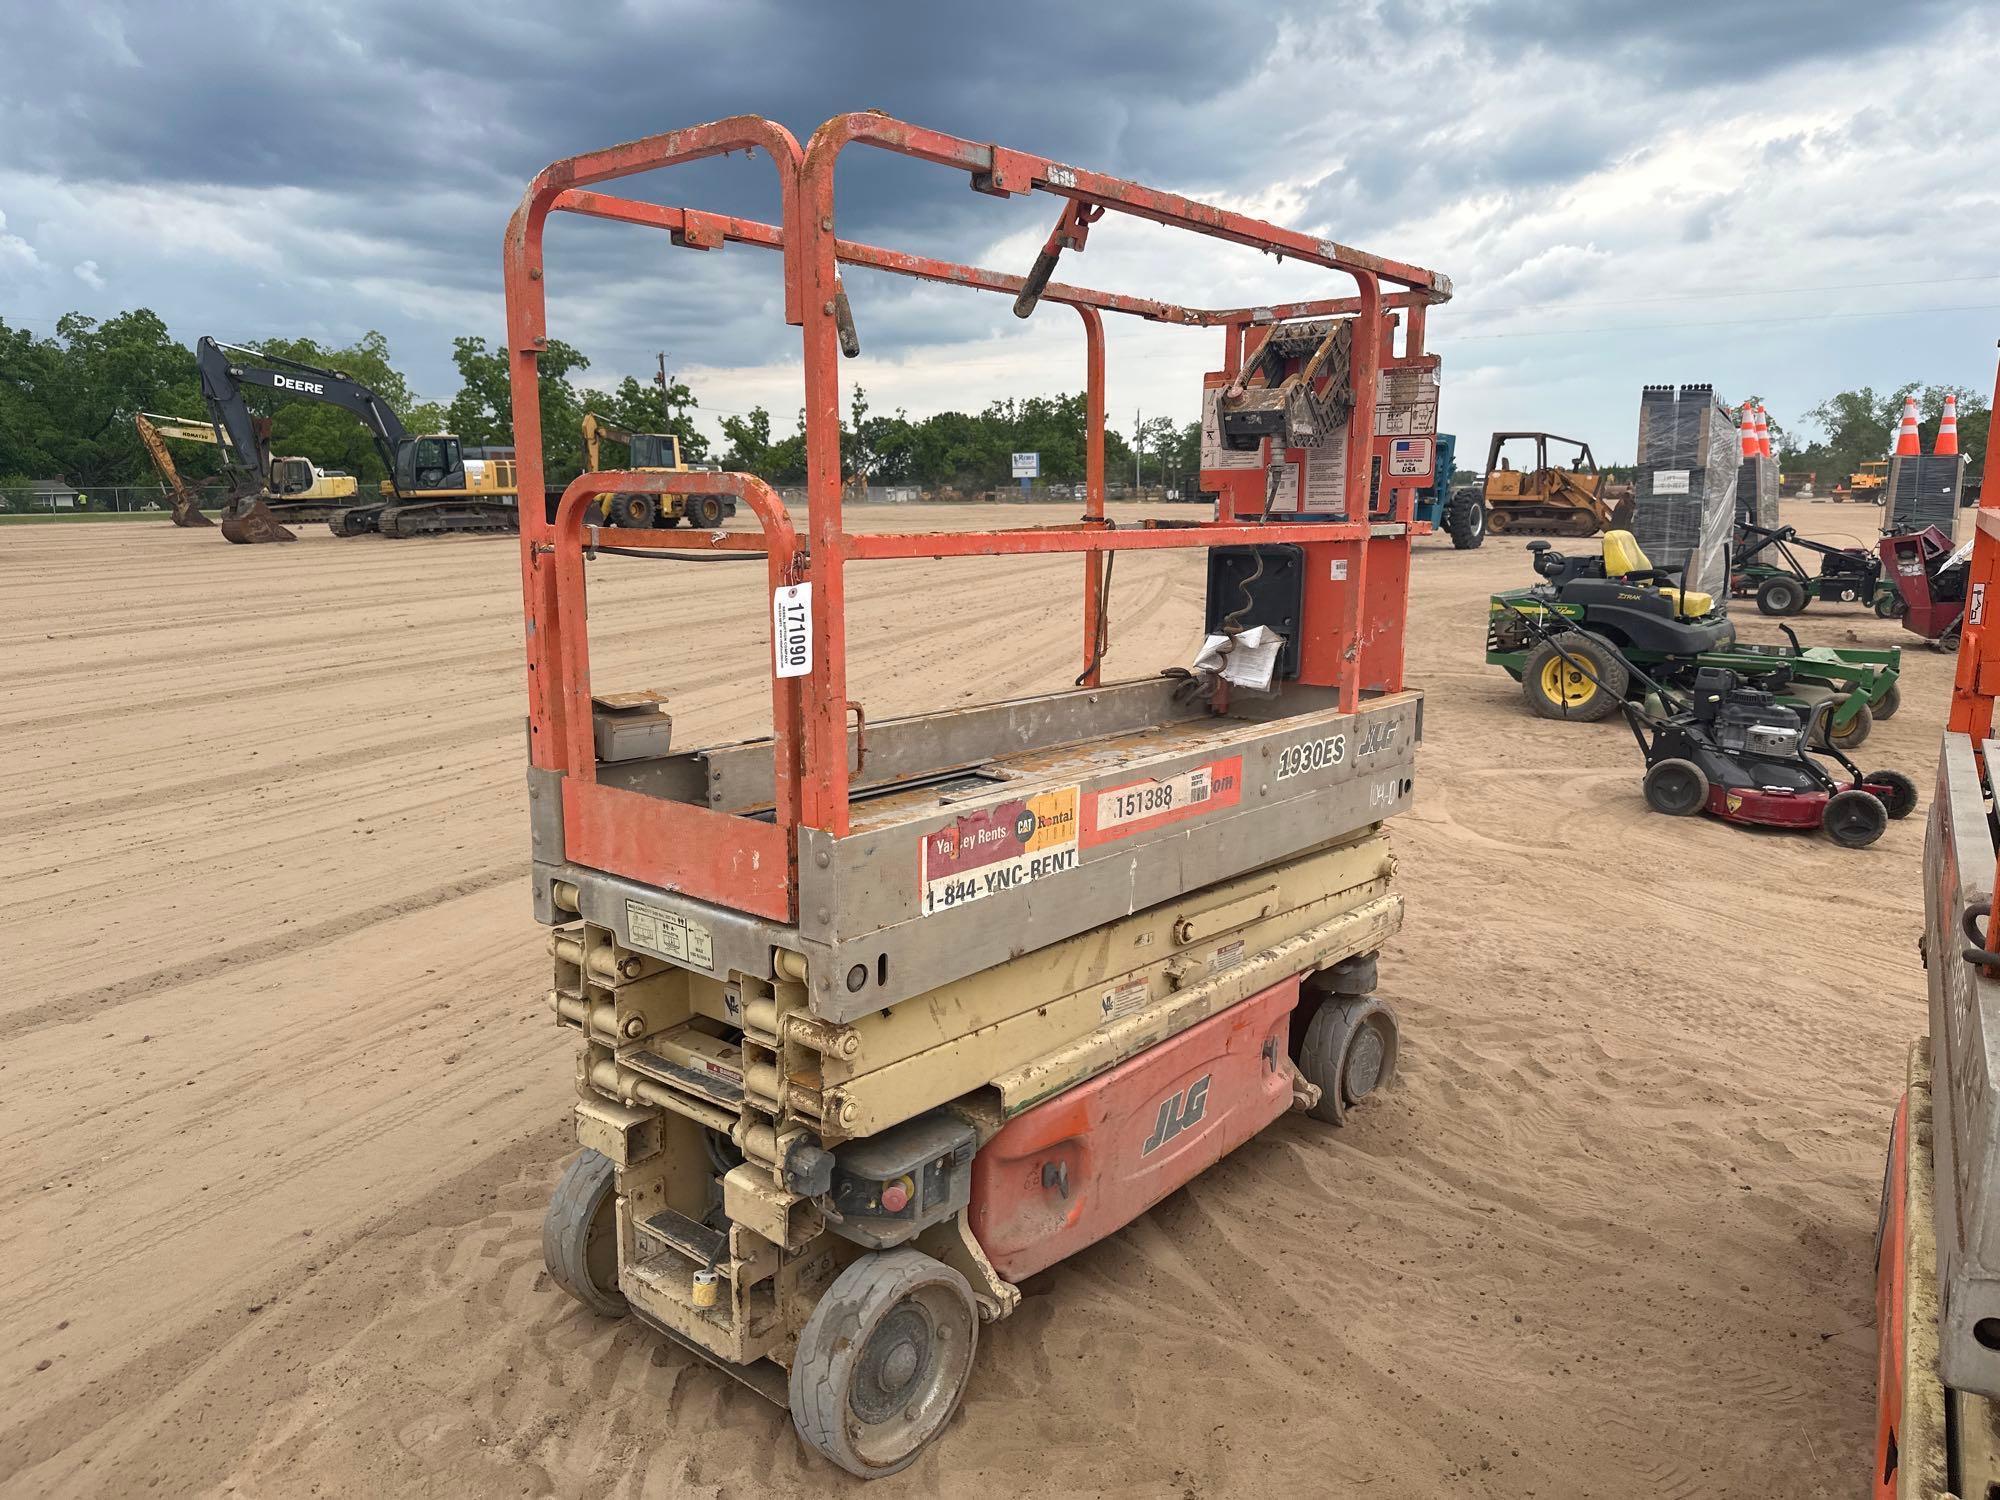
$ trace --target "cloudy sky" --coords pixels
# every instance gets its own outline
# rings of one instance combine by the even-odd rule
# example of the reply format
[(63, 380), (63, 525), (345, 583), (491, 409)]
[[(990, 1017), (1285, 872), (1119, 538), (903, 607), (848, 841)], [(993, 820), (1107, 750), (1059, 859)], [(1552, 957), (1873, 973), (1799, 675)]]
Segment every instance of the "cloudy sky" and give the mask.
[[(501, 228), (529, 177), (552, 158), (742, 111), (773, 116), (803, 139), (829, 114), (862, 107), (1137, 179), (1447, 272), (1459, 296), (1433, 317), (1432, 346), (1445, 354), (1445, 428), (1544, 427), (1592, 438), (1602, 459), (1630, 456), (1642, 383), (1709, 380), (1730, 400), (1758, 391), (1786, 424), (1839, 388), (1919, 379), (1990, 388), (2000, 319), (2000, 194), (1980, 144), (2000, 134), (2000, 22), (1963, 3), (1796, 0), (1668, 6), (1640, 0), (1373, 0), (1165, 0), (984, 6), (892, 0), (702, 0), (617, 4), (81, 1), (12, 8), (0, 61), (0, 316), (47, 333), (59, 314), (152, 306), (182, 338), (305, 335), (336, 343), (379, 328), (424, 395), (449, 398), (454, 334), (501, 335)], [(552, 331), (585, 349), (594, 381), (651, 372), (658, 348), (712, 416), (766, 404), (786, 431), (799, 404), (798, 337), (779, 317), (776, 256), (746, 248), (698, 256), (638, 229), (566, 219), (550, 235)], [(1051, 308), (1022, 325), (1002, 298), (850, 272), (864, 355), (844, 367), (878, 409), (936, 410), (1081, 387), (1076, 319)], [(1053, 217), (1053, 199), (997, 201), (969, 192), (963, 176), (856, 150), (843, 159), (838, 222), (843, 235), (1025, 271)], [(1206, 306), (1347, 290), (1340, 279), (1114, 216), (1065, 277)], [(1188, 420), (1220, 336), (1111, 321), (1109, 394), (1120, 427), (1138, 410)], [(734, 158), (644, 180), (638, 196), (776, 219), (771, 164)]]

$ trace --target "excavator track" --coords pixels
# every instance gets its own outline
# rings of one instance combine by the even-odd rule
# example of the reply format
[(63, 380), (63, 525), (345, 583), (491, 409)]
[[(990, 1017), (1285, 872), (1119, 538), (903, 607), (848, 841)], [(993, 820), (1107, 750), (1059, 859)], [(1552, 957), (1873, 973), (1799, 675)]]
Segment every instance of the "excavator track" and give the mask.
[(452, 500), (391, 505), (381, 510), (375, 527), (383, 536), (397, 538), (454, 533), (513, 533), (519, 530), (518, 510), (513, 505)]

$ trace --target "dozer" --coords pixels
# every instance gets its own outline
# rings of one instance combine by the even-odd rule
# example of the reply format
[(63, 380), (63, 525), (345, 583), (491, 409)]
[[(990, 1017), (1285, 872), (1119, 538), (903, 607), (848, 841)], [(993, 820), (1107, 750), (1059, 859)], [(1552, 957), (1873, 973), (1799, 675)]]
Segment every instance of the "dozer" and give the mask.
[[(1684, 588), (1669, 571), (1656, 569), (1628, 531), (1607, 532), (1600, 557), (1567, 557), (1542, 540), (1527, 544), (1541, 584), (1491, 596), (1486, 656), (1519, 683), (1529, 709), (1542, 718), (1588, 721), (1604, 720), (1642, 689), (1627, 660), (1676, 685), (1687, 686), (1702, 668), (1730, 671), (1804, 714), (1822, 703), (1831, 704), (1820, 723), (1827, 744), (1849, 750), (1865, 742), (1875, 719), (1892, 717), (1899, 707), (1900, 650), (1802, 646), (1786, 626), (1787, 646), (1740, 643), (1722, 600)], [(1563, 636), (1560, 652), (1528, 626), (1558, 615), (1579, 628)]]
[[(1411, 804), (1423, 697), (1403, 680), (1414, 493), (1431, 479), (1430, 443), (1375, 432), (1382, 383), (1436, 388), (1423, 315), (1450, 298), (1442, 274), (1033, 154), (948, 135), (869, 111), (829, 119), (806, 151), (776, 122), (743, 115), (556, 162), (535, 179), (507, 228), (503, 264), (522, 485), (542, 490), (538, 355), (548, 333), (543, 235), (550, 214), (571, 210), (661, 233), (664, 245), (760, 247), (779, 256), (802, 355), (808, 488), (802, 517), (755, 475), (704, 471), (585, 473), (522, 521), (533, 900), (553, 955), (549, 1010), (576, 1045), (574, 1155), (551, 1198), (542, 1243), (551, 1281), (591, 1311), (654, 1329), (667, 1361), (689, 1352), (784, 1407), (809, 1449), (864, 1479), (897, 1473), (946, 1432), (978, 1366), (982, 1327), (1013, 1314), (1042, 1271), (1121, 1229), (1204, 1171), (1221, 1212), (1254, 1224), (1264, 1188), (1230, 1153), (1271, 1127), (1329, 1195), (1372, 1191), (1323, 1133), (1372, 1100), (1395, 1074), (1398, 1025), (1375, 991), (1378, 951), (1402, 921), (1385, 823)], [(1084, 515), (1076, 521), (1003, 530), (874, 532), (843, 503), (840, 356), (857, 342), (839, 287), (842, 262), (1075, 312), (1087, 355)], [(1273, 336), (1269, 308), (1187, 309), (1051, 281), (1054, 260), (1107, 212), (1165, 226), (1190, 246), (1243, 246), (1303, 263), (1326, 294), (1285, 308), (1289, 321), (1338, 325), (1353, 361), (1263, 439), (1203, 454), (1202, 489), (1221, 495), (1214, 517), (1119, 523), (1105, 516), (1104, 317), (1122, 313), (1210, 331), (1218, 348), (1204, 387), (1230, 416), (1243, 354)], [(1082, 667), (1074, 688), (1008, 702), (968, 702), (970, 679), (929, 712), (871, 719), (850, 674), (848, 590), (883, 561), (951, 608), (969, 571), (1019, 556), (1082, 559)], [(689, 555), (752, 559), (737, 574), (768, 606), (770, 653), (740, 685), (771, 714), (761, 739), (680, 746), (657, 690), (615, 691), (592, 639), (623, 636), (605, 571), (671, 580)], [(835, 238), (838, 156), (895, 152), (978, 191), (1058, 206), (1057, 231), (1030, 277)], [(1206, 563), (1213, 644), (1192, 665), (1122, 682), (1103, 679), (1115, 553), (1173, 550)], [(658, 170), (753, 148), (779, 175), (783, 227), (616, 195), (631, 177), (654, 199)], [(629, 531), (606, 549), (588, 522), (600, 496), (639, 493), (737, 497), (757, 528)], [(1315, 422), (1304, 480), (1324, 509), (1292, 520), (1269, 509), (1302, 414)], [(608, 1422), (658, 1428), (662, 1417), (612, 1363), (592, 1391)], [(888, 665), (943, 660), (922, 635), (867, 643)], [(1285, 362), (1328, 346), (1324, 326), (1281, 341)]]
[[(613, 525), (635, 529), (679, 526), (684, 518), (693, 527), (710, 528), (721, 525), (737, 509), (734, 498), (709, 494), (689, 495), (638, 492), (606, 496), (600, 503), (603, 519)], [(669, 433), (642, 433), (611, 423), (593, 413), (585, 413), (581, 423), (587, 472), (600, 473), (602, 442), (607, 439), (627, 445), (630, 471), (651, 473), (684, 473), (690, 471), (682, 456), (679, 436)]]
[[(1611, 526), (1624, 517), (1603, 494), (1604, 482), (1587, 443), (1543, 432), (1495, 432), (1490, 441), (1481, 494), (1493, 533), (1546, 533), (1585, 538)], [(1550, 463), (1549, 447), (1553, 443), (1572, 450), (1567, 466)], [(1533, 467), (1515, 466), (1513, 453), (1526, 457), (1526, 445), (1532, 445)], [(1524, 445), (1506, 452), (1509, 444)]]
[[(366, 386), (344, 374), (203, 336), (196, 351), (203, 396), (215, 428), (227, 438), (224, 454), (241, 479), (226, 509), (222, 531), (228, 541), (244, 543), (294, 539), (283, 521), (324, 519), (338, 537), (374, 532), (396, 537), (452, 531), (511, 531), (517, 529), (516, 486), (511, 451), (466, 447), (453, 435), (410, 435), (388, 403)], [(360, 417), (389, 471), (377, 499), (359, 500), (350, 478), (347, 495), (339, 497), (288, 488), (312, 468), (302, 460), (272, 460), (268, 450), (268, 424), (252, 416), (243, 394), (245, 384), (338, 406)]]

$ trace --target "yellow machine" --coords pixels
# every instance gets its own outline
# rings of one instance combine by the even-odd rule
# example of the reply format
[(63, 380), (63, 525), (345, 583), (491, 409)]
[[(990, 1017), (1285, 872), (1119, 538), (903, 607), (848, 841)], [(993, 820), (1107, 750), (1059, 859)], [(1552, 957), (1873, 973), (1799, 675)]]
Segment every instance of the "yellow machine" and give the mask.
[[(1878, 459), (1863, 462), (1850, 476), (1847, 487), (1848, 495), (1857, 503), (1882, 504), (1885, 498), (1888, 473), (1888, 459)], [(1842, 498), (1836, 490), (1835, 499)]]
[[(1542, 432), (1496, 432), (1491, 439), (1483, 483), (1483, 498), (1492, 532), (1542, 532), (1583, 537), (1611, 527), (1619, 510), (1604, 493), (1604, 476), (1599, 472), (1587, 443)], [(1553, 443), (1573, 450), (1567, 465), (1550, 462), (1549, 445)], [(1510, 443), (1532, 444), (1532, 456), (1523, 445), (1519, 464), (1505, 451)]]
[[(173, 497), (172, 520), (177, 527), (197, 527), (214, 525), (199, 509), (199, 488), (186, 485), (173, 461), (165, 440), (185, 441), (219, 448), (225, 446), (213, 422), (141, 412), (134, 417), (135, 428), (153, 463)], [(341, 471), (321, 470), (305, 457), (272, 457), (266, 476), (268, 494), (282, 501), (303, 504), (352, 502), (358, 491), (357, 479)]]
[[(604, 520), (617, 526), (636, 529), (679, 526), (684, 517), (692, 527), (709, 528), (720, 525), (736, 509), (733, 498), (711, 495), (655, 495), (637, 493), (612, 495), (604, 501)], [(587, 470), (593, 473), (601, 471), (601, 443), (606, 439), (628, 445), (631, 469), (643, 472), (687, 472), (678, 436), (668, 433), (639, 433), (586, 412), (581, 423)]]

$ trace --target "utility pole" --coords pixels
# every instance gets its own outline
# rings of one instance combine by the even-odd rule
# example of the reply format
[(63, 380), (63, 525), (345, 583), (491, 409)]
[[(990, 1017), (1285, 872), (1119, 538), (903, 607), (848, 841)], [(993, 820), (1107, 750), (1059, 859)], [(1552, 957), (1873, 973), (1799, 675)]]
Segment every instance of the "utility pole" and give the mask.
[(1141, 456), (1143, 437), (1143, 425), (1142, 412), (1135, 408), (1135, 425), (1134, 450), (1135, 467), (1134, 474), (1134, 487), (1135, 493), (1141, 486)]
[(671, 430), (673, 415), (668, 399), (669, 388), (667, 378), (665, 350), (657, 353), (658, 370), (656, 381), (660, 391), (663, 413), (668, 429)]

